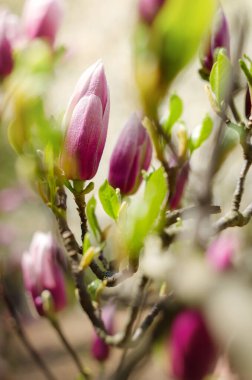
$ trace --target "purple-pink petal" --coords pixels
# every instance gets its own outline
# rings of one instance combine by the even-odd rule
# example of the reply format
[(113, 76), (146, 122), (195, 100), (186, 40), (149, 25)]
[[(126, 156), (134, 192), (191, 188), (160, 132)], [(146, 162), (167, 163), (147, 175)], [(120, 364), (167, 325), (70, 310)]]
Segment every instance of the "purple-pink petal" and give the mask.
[(62, 20), (63, 12), (63, 8), (61, 0), (27, 0), (24, 9), (23, 20), (24, 28), (25, 32), (30, 39), (39, 38), (43, 38), (47, 39), (50, 44), (54, 44), (55, 38)]
[(123, 194), (130, 194), (136, 192), (142, 180), (142, 176), (141, 171), (149, 169), (152, 153), (152, 149), (150, 139), (138, 116), (134, 113), (126, 124), (119, 138), (111, 156), (108, 180), (111, 185), (116, 188), (119, 188)]
[(147, 24), (151, 24), (162, 6), (164, 4), (165, 0), (139, 0), (138, 8), (140, 19), (147, 23)]
[(213, 367), (217, 355), (216, 348), (205, 322), (200, 312), (193, 310), (187, 310), (189, 311), (184, 311), (177, 315), (172, 325), (171, 330), (170, 344), (171, 350), (171, 368), (172, 374), (176, 379), (183, 380), (203, 380), (204, 376), (210, 373)]

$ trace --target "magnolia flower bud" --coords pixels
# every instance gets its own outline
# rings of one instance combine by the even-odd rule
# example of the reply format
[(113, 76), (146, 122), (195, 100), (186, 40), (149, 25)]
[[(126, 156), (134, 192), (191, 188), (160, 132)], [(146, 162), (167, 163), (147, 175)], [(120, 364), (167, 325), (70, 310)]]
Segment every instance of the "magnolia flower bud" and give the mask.
[(11, 15), (6, 11), (1, 11), (0, 16), (0, 79), (5, 77), (9, 75), (12, 71), (14, 64), (12, 47), (11, 30), (8, 20)]
[(28, 252), (25, 252), (22, 258), (22, 268), (25, 288), (30, 294), (38, 313), (42, 315), (46, 314), (43, 308), (43, 300), (42, 293), (46, 290), (50, 292), (53, 302), (54, 310), (58, 311), (66, 306), (66, 293), (63, 273), (60, 264), (61, 252), (55, 243), (51, 234), (50, 233), (44, 234), (46, 233), (37, 232), (33, 237), (30, 247)]
[(152, 153), (152, 148), (150, 139), (146, 130), (143, 126), (139, 118), (136, 114), (132, 114), (132, 115), (126, 124), (118, 140), (111, 157), (110, 164), (108, 182), (115, 188), (119, 188), (123, 194), (131, 194), (137, 191), (142, 180), (142, 170), (148, 170), (151, 161)]
[[(110, 350), (110, 348), (101, 338), (96, 335), (93, 339), (91, 348), (92, 354), (95, 359), (99, 361), (104, 361), (108, 358)], [(105, 306), (102, 311), (102, 319), (103, 321), (108, 334), (113, 334), (114, 330), (114, 314), (115, 310), (113, 305), (108, 305), (110, 306)]]
[(245, 98), (245, 115), (248, 120), (249, 120), (252, 112), (252, 107), (250, 91), (249, 87), (247, 85), (247, 88)]
[(208, 74), (209, 74), (211, 70), (214, 63), (214, 57), (215, 49), (220, 48), (225, 48), (228, 55), (230, 55), (230, 39), (228, 23), (224, 13), (220, 8), (215, 17), (212, 30), (210, 36), (209, 36), (207, 45), (204, 50), (201, 58), (201, 62), (203, 70)]
[(172, 374), (176, 379), (183, 380), (202, 380), (212, 369), (216, 359), (217, 354), (216, 349), (203, 318), (199, 311), (193, 310), (189, 310), (179, 313), (173, 322), (171, 329), (171, 358)]
[(109, 91), (102, 62), (99, 60), (83, 73), (76, 86), (64, 117), (64, 124), (66, 128), (66, 132), (60, 161), (60, 165), (69, 179), (84, 180), (93, 178), (97, 171), (105, 145), (109, 118), (110, 102)]
[(175, 209), (180, 206), (179, 205), (184, 193), (184, 190), (188, 181), (189, 174), (190, 168), (189, 162), (186, 162), (180, 171), (177, 178), (176, 182), (176, 186), (175, 191), (170, 200), (170, 205), (171, 209)]
[(46, 39), (49, 43), (53, 45), (63, 16), (63, 5), (61, 0), (27, 0), (24, 9), (23, 17), (23, 21), (24, 29), (25, 33), (29, 39), (41, 38)]
[(166, 0), (140, 0), (138, 4), (138, 7), (140, 19), (148, 24), (151, 24), (153, 21), (155, 17), (165, 1)]
[(223, 234), (212, 242), (208, 248), (207, 253), (207, 258), (208, 260), (215, 270), (222, 272), (232, 267), (232, 261), (234, 257), (237, 246), (237, 242), (234, 236), (229, 234)]

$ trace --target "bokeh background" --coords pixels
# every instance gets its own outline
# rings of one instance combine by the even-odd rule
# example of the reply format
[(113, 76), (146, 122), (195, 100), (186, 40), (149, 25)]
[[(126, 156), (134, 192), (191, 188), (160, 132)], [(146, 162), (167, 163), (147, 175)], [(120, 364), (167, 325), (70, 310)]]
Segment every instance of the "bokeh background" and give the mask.
[[(66, 0), (64, 21), (58, 37), (58, 43), (66, 46), (68, 52), (55, 73), (55, 80), (48, 92), (48, 105), (55, 115), (63, 114), (74, 85), (83, 71), (98, 58), (103, 59), (111, 94), (111, 110), (108, 137), (104, 153), (95, 182), (98, 187), (106, 178), (109, 160), (112, 150), (120, 131), (130, 114), (140, 108), (134, 79), (131, 49), (134, 25), (137, 17), (136, 0)], [(37, 230), (47, 231), (54, 228), (50, 214), (36, 196), (29, 190), (18, 190), (22, 182), (17, 173), (15, 156), (8, 146), (5, 130), (0, 130), (0, 137), (0, 213), (0, 230), (1, 266), (9, 269), (9, 279), (10, 287), (23, 286), (19, 273), (19, 262), (21, 254), (28, 246), (33, 233)], [(60, 344), (56, 335), (45, 320), (32, 318), (22, 301), (16, 299), (23, 311), (25, 327), (31, 341), (60, 379), (75, 379), (77, 374), (71, 360)], [(12, 332), (7, 316), (3, 313), (0, 317), (0, 379), (41, 380), (43, 376), (24, 350), (22, 345)], [(184, 119), (190, 128), (196, 126), (210, 109), (203, 83), (197, 74), (199, 63), (197, 58), (182, 72), (173, 84), (173, 88), (184, 102)], [(89, 322), (78, 306), (74, 305), (59, 315), (64, 332), (74, 346), (92, 369), (96, 366), (90, 357), (88, 342), (91, 340), (92, 332)], [(241, 154), (240, 148), (236, 148), (215, 180), (216, 184), (221, 183), (221, 189), (215, 192), (216, 202), (228, 209), (236, 178), (239, 172), (241, 163), (238, 158)], [(235, 40), (235, 33), (237, 22), (237, 16), (252, 15), (252, 0), (228, 0), (222, 3), (231, 26), (231, 45)], [(135, 379), (167, 379), (164, 355), (158, 350), (145, 367), (144, 371), (136, 375)], [(191, 184), (191, 189), (200, 183), (202, 157), (208, 153), (204, 146), (197, 154), (193, 163), (193, 168), (197, 181)], [(0, 7), (6, 7), (20, 15), (24, 1), (18, 0), (0, 1)], [(75, 232), (79, 233), (78, 219), (73, 204), (70, 204), (69, 221)], [(252, 55), (251, 30), (247, 30), (246, 54)], [(252, 183), (250, 174), (244, 200), (244, 205), (250, 198)], [(114, 348), (109, 365), (112, 369), (120, 353)], [(106, 225), (106, 218), (101, 209), (97, 209), (100, 217)], [(12, 196), (10, 192), (3, 192), (3, 188), (14, 188)], [(118, 319), (118, 324), (124, 318), (121, 314)], [(244, 102), (241, 95), (238, 103)], [(164, 102), (163, 108), (165, 113), (166, 103)], [(69, 295), (74, 296), (70, 288)]]

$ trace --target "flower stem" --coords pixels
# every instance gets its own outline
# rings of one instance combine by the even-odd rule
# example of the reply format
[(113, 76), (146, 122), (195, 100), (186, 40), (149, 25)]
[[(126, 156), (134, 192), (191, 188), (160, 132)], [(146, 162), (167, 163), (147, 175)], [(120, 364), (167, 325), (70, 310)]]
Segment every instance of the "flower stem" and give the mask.
[(56, 318), (48, 316), (49, 317), (47, 317), (51, 324), (58, 334), (62, 342), (66, 349), (69, 353), (76, 365), (83, 378), (87, 380), (90, 379), (90, 376), (87, 370), (83, 368), (82, 364), (78, 356), (75, 351), (66, 338), (65, 335), (64, 335), (59, 323)]
[(80, 183), (80, 181), (73, 181), (73, 189), (74, 189), (73, 193), (76, 205), (77, 205), (77, 210), (80, 218), (81, 224), (81, 240), (83, 243), (85, 235), (87, 231), (87, 222), (85, 210), (86, 207), (85, 196), (83, 189), (84, 187), (84, 182)]

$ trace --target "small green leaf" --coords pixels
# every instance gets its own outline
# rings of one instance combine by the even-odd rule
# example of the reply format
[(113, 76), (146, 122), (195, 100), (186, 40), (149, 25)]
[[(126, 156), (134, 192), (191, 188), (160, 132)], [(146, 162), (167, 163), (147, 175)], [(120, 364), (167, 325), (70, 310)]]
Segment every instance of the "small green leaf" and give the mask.
[(122, 230), (124, 231), (125, 243), (131, 257), (137, 257), (144, 243), (146, 237), (153, 229), (158, 220), (167, 191), (167, 183), (163, 168), (160, 168), (153, 172), (148, 178), (145, 189), (144, 194), (140, 194), (129, 206), (124, 219), (122, 219)]
[(224, 102), (228, 91), (228, 87), (230, 83), (231, 76), (231, 72), (232, 70), (230, 61), (225, 53), (225, 49), (220, 49), (217, 56), (217, 59), (211, 71), (210, 76), (210, 82), (211, 88), (213, 92), (215, 95), (218, 105), (221, 106), (223, 102)]
[(106, 180), (99, 190), (99, 197), (104, 210), (109, 216), (115, 220), (118, 218), (118, 215), (121, 203), (120, 200), (120, 195), (113, 187), (109, 185), (108, 181)]
[(207, 140), (210, 135), (212, 131), (213, 126), (213, 122), (211, 118), (207, 115), (204, 119), (202, 123), (196, 127), (194, 129), (191, 135), (189, 144), (190, 148), (191, 153), (192, 152), (197, 149)]
[(90, 234), (87, 232), (84, 237), (82, 250), (83, 252), (83, 256), (87, 250), (91, 247)]
[(97, 296), (102, 286), (102, 281), (98, 279), (96, 279), (90, 283), (87, 288), (92, 300), (95, 301), (97, 300)]
[[(250, 60), (250, 67), (249, 69), (245, 61), (246, 60), (241, 59), (240, 58), (239, 62), (241, 69), (244, 73), (248, 81), (250, 87), (252, 87), (252, 65)], [(246, 57), (244, 58), (248, 59), (250, 58)]]
[(86, 209), (86, 214), (88, 222), (93, 234), (97, 240), (100, 240), (102, 233), (95, 213), (96, 205), (97, 204), (96, 200), (93, 195), (93, 197), (88, 201)]
[(173, 126), (179, 119), (181, 116), (183, 112), (183, 103), (180, 97), (175, 94), (174, 94), (170, 97), (169, 108), (169, 114), (168, 118), (164, 124), (164, 129), (168, 134), (170, 133)]
[(216, 167), (215, 171), (217, 172), (225, 161), (229, 155), (233, 150), (239, 143), (239, 136), (237, 132), (232, 128), (226, 128), (225, 130), (223, 139), (220, 146), (220, 150)]

